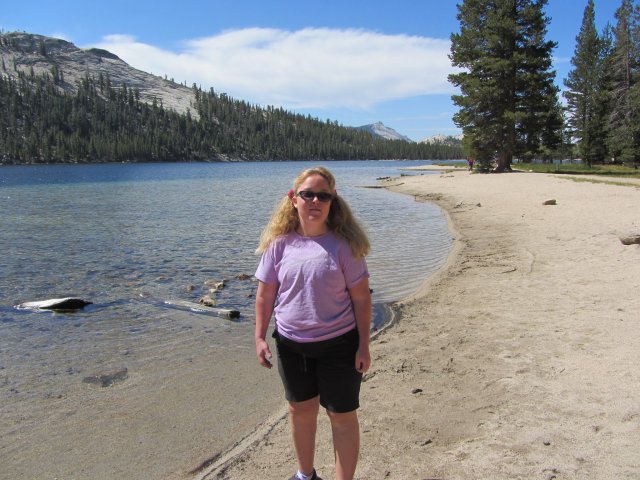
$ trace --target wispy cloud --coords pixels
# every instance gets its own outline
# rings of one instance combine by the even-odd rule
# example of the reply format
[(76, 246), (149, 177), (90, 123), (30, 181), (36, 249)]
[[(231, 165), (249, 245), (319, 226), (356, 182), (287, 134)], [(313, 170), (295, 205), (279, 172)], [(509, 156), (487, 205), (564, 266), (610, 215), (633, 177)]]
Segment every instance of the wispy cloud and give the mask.
[(447, 56), (450, 48), (449, 40), (405, 35), (386, 35), (366, 30), (310, 28), (294, 31), (259, 28), (226, 31), (214, 36), (186, 41), (179, 52), (170, 51), (137, 41), (134, 37), (123, 35), (110, 35), (96, 46), (111, 51), (136, 68), (181, 81), (199, 84), (205, 89), (212, 87), (217, 91), (258, 104), (283, 106), (287, 108), (325, 108), (340, 107), (367, 109), (381, 102), (432, 94), (452, 93), (453, 88), (447, 81), (447, 76), (453, 69)]

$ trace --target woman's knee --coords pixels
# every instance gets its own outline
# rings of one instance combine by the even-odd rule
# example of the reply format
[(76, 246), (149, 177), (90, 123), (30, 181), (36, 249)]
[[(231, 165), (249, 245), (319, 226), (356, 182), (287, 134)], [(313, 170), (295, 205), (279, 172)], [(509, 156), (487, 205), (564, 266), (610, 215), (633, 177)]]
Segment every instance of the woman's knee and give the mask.
[(317, 416), (319, 409), (319, 398), (317, 397), (312, 398), (312, 399), (300, 402), (289, 402), (289, 414), (295, 416), (303, 417), (310, 416)]
[(333, 426), (343, 426), (358, 425), (358, 421), (357, 410), (342, 413), (334, 412), (327, 410), (326, 412)]

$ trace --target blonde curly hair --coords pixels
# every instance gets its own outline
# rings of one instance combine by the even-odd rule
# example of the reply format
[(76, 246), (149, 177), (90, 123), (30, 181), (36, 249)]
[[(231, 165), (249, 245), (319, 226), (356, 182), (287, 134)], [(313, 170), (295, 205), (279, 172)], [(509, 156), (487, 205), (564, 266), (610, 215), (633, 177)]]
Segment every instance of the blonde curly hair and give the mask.
[[(364, 257), (370, 252), (370, 245), (367, 235), (352, 213), (350, 208), (343, 198), (334, 193), (327, 220), (327, 226), (337, 237), (345, 240), (350, 246), (355, 257)], [(274, 211), (267, 225), (262, 233), (256, 253), (259, 254), (265, 251), (274, 239), (280, 236), (296, 230), (300, 224), (297, 211), (294, 207), (289, 195), (285, 195)], [(310, 175), (320, 175), (326, 180), (332, 193), (336, 191), (336, 185), (335, 178), (329, 170), (323, 167), (314, 167), (302, 171), (293, 182), (293, 194), (297, 193), (299, 187)]]

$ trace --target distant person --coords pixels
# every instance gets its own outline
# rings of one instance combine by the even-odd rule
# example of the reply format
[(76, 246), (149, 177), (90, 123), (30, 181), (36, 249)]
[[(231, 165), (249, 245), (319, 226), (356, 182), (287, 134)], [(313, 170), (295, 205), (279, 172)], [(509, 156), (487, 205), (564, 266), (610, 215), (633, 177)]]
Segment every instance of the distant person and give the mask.
[(468, 157), (467, 160), (468, 166), (468, 170), (471, 171), (473, 170), (474, 159), (472, 157)]
[(263, 367), (272, 368), (271, 353), (265, 337), (273, 312), (275, 316), (274, 336), (278, 358), (278, 368), (289, 405), (289, 418), (299, 471), (289, 480), (320, 480), (314, 468), (315, 442), (319, 406), (325, 408), (331, 424), (336, 462), (336, 480), (351, 480), (354, 476), (359, 454), (359, 426), (357, 413), (361, 380), (371, 365), (369, 346), (372, 309), (365, 256), (371, 248), (368, 239), (345, 201), (337, 194), (334, 176), (322, 166), (305, 170), (295, 179), (294, 185), (276, 209), (262, 235), (257, 252), (263, 254), (255, 275), (259, 281), (256, 297), (256, 321), (255, 338), (258, 361)]

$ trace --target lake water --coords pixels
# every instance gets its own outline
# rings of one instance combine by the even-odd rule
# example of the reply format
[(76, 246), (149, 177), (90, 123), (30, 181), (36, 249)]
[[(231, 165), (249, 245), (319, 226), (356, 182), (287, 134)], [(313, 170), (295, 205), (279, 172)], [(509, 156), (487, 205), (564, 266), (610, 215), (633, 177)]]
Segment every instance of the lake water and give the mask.
[[(259, 235), (274, 207), (286, 193), (298, 172), (316, 162), (274, 162), (266, 163), (57, 165), (53, 166), (0, 166), (0, 389), (0, 405), (24, 409), (31, 399), (35, 408), (43, 398), (64, 396), (66, 388), (75, 387), (88, 375), (125, 366), (131, 371), (146, 366), (167, 353), (188, 352), (205, 337), (209, 345), (223, 348), (238, 342), (253, 342), (253, 281), (236, 278), (254, 273), (259, 259), (254, 253)], [(398, 300), (411, 293), (444, 262), (453, 242), (443, 213), (433, 205), (415, 202), (411, 197), (361, 186), (375, 184), (378, 177), (399, 176), (401, 167), (429, 162), (328, 162), (324, 164), (336, 175), (338, 191), (348, 202), (371, 236), (372, 252), (368, 258), (374, 302), (378, 305)], [(215, 295), (219, 307), (238, 309), (242, 315), (237, 322), (204, 319), (202, 314), (178, 312), (164, 302), (173, 300), (196, 301), (207, 292), (206, 281), (227, 279), (227, 286)], [(80, 297), (94, 303), (75, 313), (32, 312), (13, 308), (21, 302), (69, 296)], [(189, 317), (197, 318), (194, 322), (175, 321)]]

